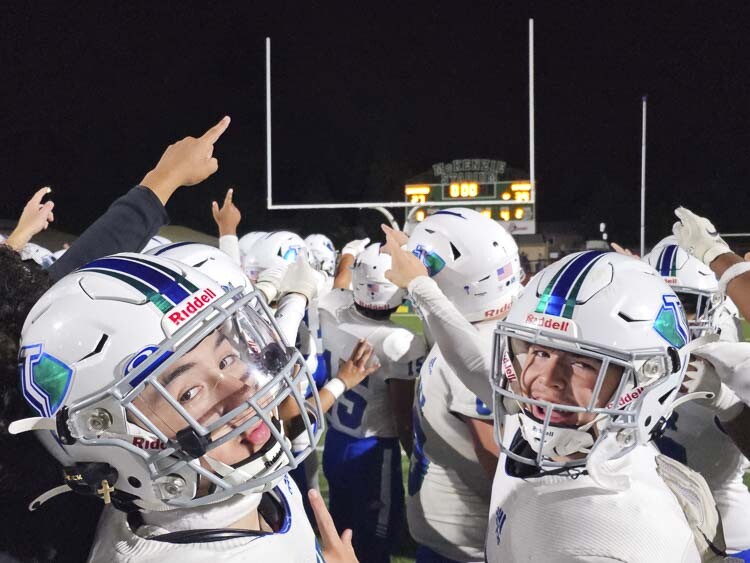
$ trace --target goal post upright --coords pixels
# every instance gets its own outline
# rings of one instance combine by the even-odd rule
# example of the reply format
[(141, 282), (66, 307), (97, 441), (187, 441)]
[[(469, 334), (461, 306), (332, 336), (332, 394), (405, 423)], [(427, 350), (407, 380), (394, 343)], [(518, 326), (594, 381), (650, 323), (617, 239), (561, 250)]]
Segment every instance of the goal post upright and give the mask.
[[(405, 208), (414, 209), (426, 207), (475, 207), (503, 203), (499, 200), (427, 201), (418, 203), (401, 201), (330, 203), (300, 203), (278, 204), (273, 202), (272, 151), (271, 54), (271, 37), (265, 37), (265, 83), (266, 105), (265, 109), (266, 119), (266, 162), (267, 210), (294, 210), (347, 209), (370, 209), (380, 212), (394, 228), (398, 228), (398, 224), (388, 208)], [(529, 143), (530, 185), (535, 188), (534, 127), (533, 44), (533, 19), (529, 19)]]

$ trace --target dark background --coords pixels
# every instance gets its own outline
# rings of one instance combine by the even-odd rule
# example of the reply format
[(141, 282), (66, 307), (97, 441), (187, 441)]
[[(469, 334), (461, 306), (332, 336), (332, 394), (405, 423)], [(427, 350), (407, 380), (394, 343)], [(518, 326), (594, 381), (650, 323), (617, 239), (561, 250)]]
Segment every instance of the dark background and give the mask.
[(640, 169), (641, 95), (649, 94), (647, 233), (650, 244), (668, 233), (674, 206), (681, 203), (711, 217), (722, 232), (749, 230), (746, 217), (750, 153), (749, 9), (746, 2), (673, 2), (489, 3), (289, 2), (96, 2), (5, 2), (0, 26), (1, 118), (0, 183), (4, 218), (15, 218), (35, 187), (53, 185), (58, 228), (77, 234), (154, 164), (166, 145), (186, 135), (197, 135), (227, 113), (233, 124), (215, 148), (221, 170), (201, 186), (180, 189), (168, 206), (173, 222), (214, 233), (209, 204), (233, 184), (244, 217), (240, 232), (290, 226), (304, 234), (321, 230), (341, 238), (358, 225), (373, 235), (382, 217), (374, 211), (270, 212), (265, 209), (264, 36), (273, 37), (274, 203), (403, 200), (403, 181), (428, 169), (431, 163), (459, 158), (499, 158), (516, 167), (528, 168), (527, 17), (535, 16), (538, 217), (541, 221), (574, 220), (585, 234), (595, 236), (600, 221), (608, 222), (610, 238), (634, 245), (638, 238)]

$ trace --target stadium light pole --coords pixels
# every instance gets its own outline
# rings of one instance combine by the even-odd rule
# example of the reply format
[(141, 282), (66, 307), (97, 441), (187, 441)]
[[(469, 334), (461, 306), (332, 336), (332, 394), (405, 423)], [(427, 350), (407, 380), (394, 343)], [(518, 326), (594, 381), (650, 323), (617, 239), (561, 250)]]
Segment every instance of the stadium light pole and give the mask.
[(640, 225), (640, 256), (645, 256), (645, 210), (646, 188), (646, 124), (647, 102), (647, 95), (642, 96), (642, 125), (641, 160), (641, 172)]
[(266, 162), (267, 184), (267, 208), (272, 210), (272, 180), (271, 125), (271, 42), (270, 37), (266, 37), (265, 41), (266, 53)]
[[(534, 21), (532, 17), (529, 20), (529, 78), (529, 163), (530, 181), (532, 189), (536, 190), (535, 181), (535, 132), (534, 109)], [(535, 216), (533, 221), (536, 222)]]

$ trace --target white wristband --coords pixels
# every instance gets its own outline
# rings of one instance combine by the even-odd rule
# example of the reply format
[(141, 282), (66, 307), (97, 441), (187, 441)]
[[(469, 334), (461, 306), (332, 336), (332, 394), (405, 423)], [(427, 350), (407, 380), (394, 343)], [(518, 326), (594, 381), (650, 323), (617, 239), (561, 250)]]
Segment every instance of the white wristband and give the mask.
[(333, 395), (334, 399), (337, 400), (346, 390), (346, 385), (342, 379), (335, 377), (329, 381), (325, 384), (323, 388)]
[(722, 293), (726, 293), (727, 285), (737, 277), (749, 271), (750, 271), (750, 262), (742, 261), (744, 262), (739, 262), (731, 266), (724, 272), (719, 280), (719, 288)]

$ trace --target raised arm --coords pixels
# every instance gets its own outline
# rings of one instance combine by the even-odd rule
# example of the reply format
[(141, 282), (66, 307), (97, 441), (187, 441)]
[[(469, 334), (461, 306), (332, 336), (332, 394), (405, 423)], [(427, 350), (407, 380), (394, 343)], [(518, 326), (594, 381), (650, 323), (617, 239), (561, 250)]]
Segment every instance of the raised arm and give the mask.
[(48, 269), (53, 280), (59, 279), (79, 267), (95, 259), (120, 252), (141, 250), (149, 239), (169, 220), (164, 206), (174, 192), (182, 186), (192, 186), (204, 180), (218, 169), (218, 161), (213, 156), (214, 143), (218, 140), (229, 125), (230, 117), (225, 117), (199, 138), (187, 137), (169, 146), (153, 169), (145, 175), (140, 184), (115, 201), (102, 216), (89, 226), (64, 255)]

